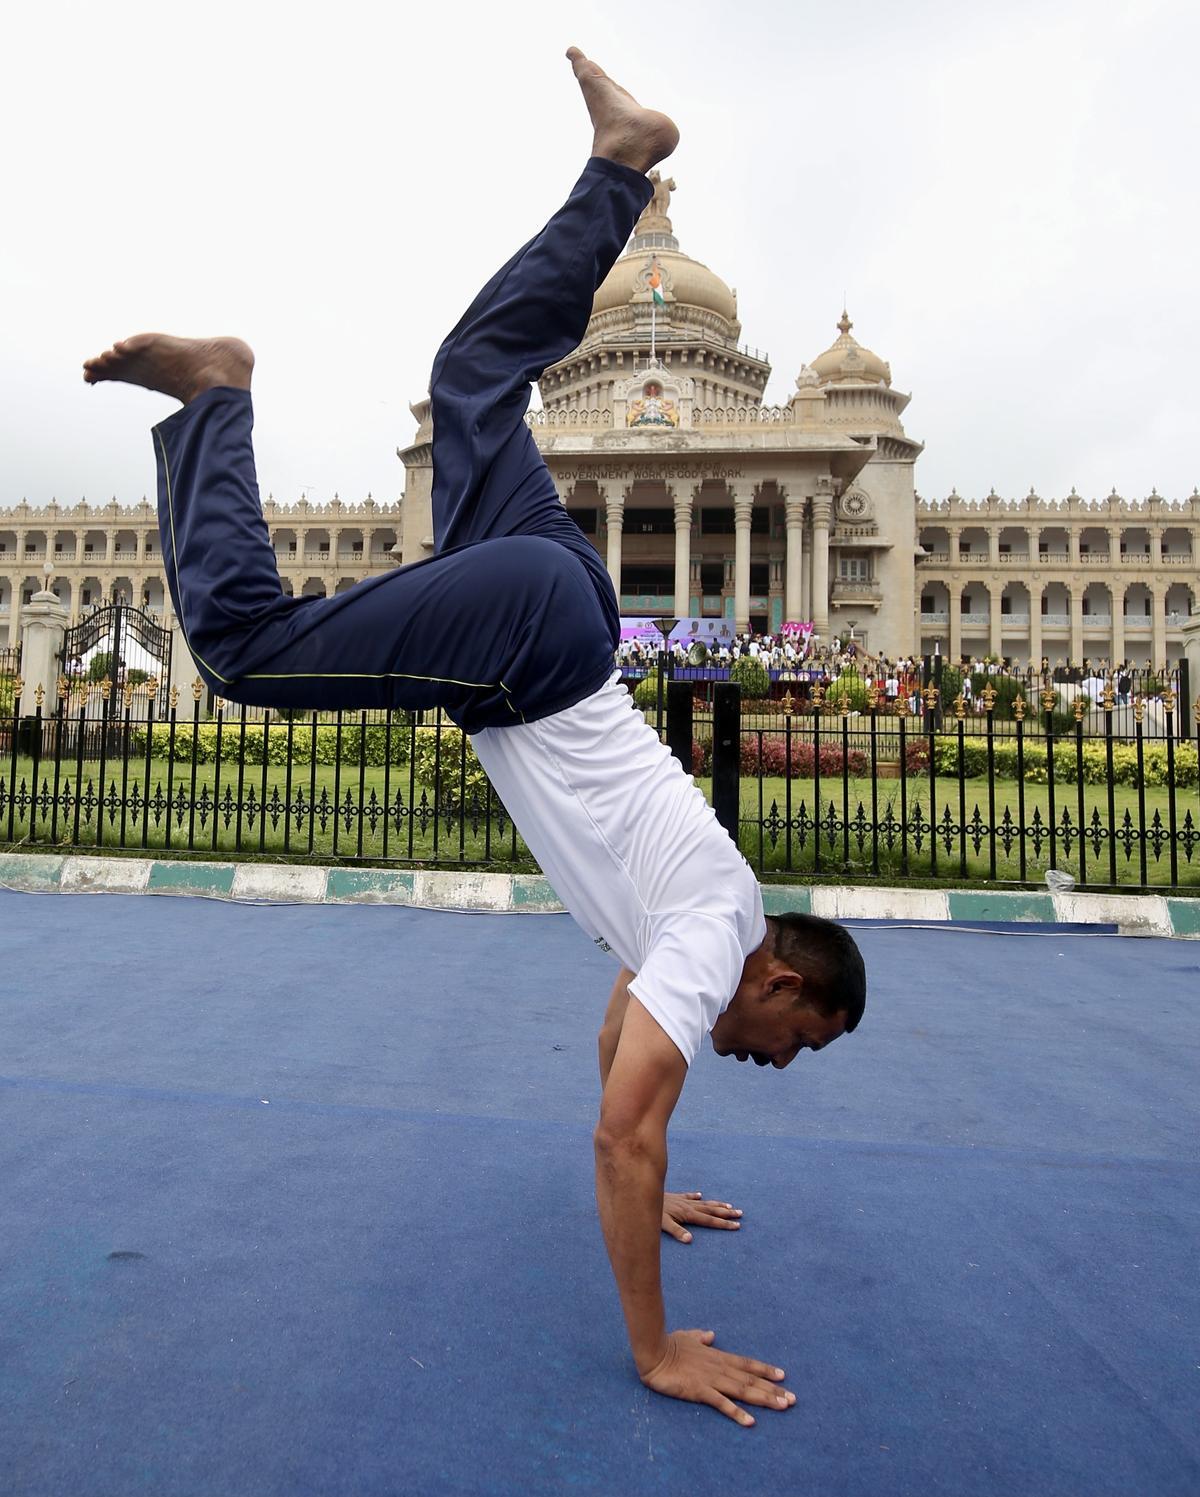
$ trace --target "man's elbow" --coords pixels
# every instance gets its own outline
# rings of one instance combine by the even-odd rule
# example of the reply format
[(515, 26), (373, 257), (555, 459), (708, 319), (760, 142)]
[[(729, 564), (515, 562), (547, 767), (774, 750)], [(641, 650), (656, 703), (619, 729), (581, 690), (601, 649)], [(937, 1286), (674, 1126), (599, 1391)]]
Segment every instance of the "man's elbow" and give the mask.
[(597, 1161), (613, 1166), (621, 1164), (662, 1163), (665, 1169), (666, 1142), (662, 1130), (641, 1120), (630, 1122), (604, 1117), (603, 1112), (592, 1137)]

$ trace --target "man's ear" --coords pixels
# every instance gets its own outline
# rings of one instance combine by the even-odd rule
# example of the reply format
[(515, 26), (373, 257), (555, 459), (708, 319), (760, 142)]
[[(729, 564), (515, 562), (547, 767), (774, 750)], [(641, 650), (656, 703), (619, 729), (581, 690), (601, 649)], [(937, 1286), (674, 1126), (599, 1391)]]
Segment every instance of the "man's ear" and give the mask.
[(802, 975), (789, 968), (785, 968), (773, 973), (767, 985), (767, 994), (772, 997), (779, 995), (787, 996), (797, 1003), (803, 998), (804, 980)]

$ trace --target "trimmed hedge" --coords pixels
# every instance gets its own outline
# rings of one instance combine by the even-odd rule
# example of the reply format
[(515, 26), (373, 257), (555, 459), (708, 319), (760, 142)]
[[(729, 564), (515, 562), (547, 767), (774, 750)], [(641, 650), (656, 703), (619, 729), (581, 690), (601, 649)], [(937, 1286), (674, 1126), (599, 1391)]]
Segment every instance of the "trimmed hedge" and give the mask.
[(768, 696), (770, 688), (770, 677), (767, 669), (758, 658), (751, 655), (744, 655), (735, 660), (730, 668), (729, 680), (740, 686), (743, 699), (759, 699)]
[[(638, 707), (643, 709), (656, 707), (658, 698), (658, 686), (659, 676), (657, 671), (653, 671), (638, 682), (634, 689), (633, 696), (634, 702)], [(665, 685), (664, 687), (664, 703), (665, 701)]]
[[(1144, 787), (1162, 787), (1168, 784), (1166, 745), (1156, 742), (1143, 746)], [(1137, 788), (1139, 783), (1136, 747), (1131, 745), (1113, 744), (1113, 783)], [(1199, 773), (1196, 747), (1180, 743), (1175, 750), (1174, 781), (1177, 788), (1197, 786)], [(975, 737), (963, 739), (963, 772), (967, 778), (986, 777), (988, 772), (987, 739)], [(1106, 745), (1085, 742), (1083, 750), (1083, 778), (1085, 784), (1102, 784), (1108, 781)], [(1029, 783), (1043, 784), (1048, 782), (1047, 755), (1043, 741), (1025, 743), (1024, 779)], [(1076, 783), (1078, 764), (1076, 743), (1072, 741), (1054, 745), (1054, 774), (1057, 783)], [(993, 760), (996, 778), (1015, 779), (1017, 775), (1017, 750), (1014, 740), (995, 741)], [(958, 775), (958, 748), (956, 740), (939, 738), (935, 750), (936, 773), (950, 777)]]
[[(454, 811), (464, 805), (477, 804), (482, 812), (486, 804), (488, 784), (486, 775), (470, 743), (459, 728), (444, 725), (439, 729), (431, 727), (416, 729), (413, 759), (416, 780), (429, 789), (436, 789), (438, 806), (443, 810)], [(466, 744), (464, 761), (463, 750), (464, 740)]]
[[(167, 725), (155, 725), (152, 741), (152, 757), (191, 763), (193, 739), (195, 733), (197, 763), (210, 764), (217, 759), (217, 727), (215, 723), (177, 724), (172, 744)], [(338, 728), (325, 723), (316, 728), (315, 741), (312, 727), (297, 723), (292, 733), (291, 758), (294, 764), (305, 764), (334, 765), (338, 759)], [(341, 729), (340, 761), (358, 763), (365, 744), (365, 762), (372, 766), (383, 766), (387, 749), (386, 727), (370, 724), (364, 731), (359, 724), (344, 724)], [(219, 754), (222, 761), (262, 765), (264, 750), (264, 724), (246, 723), (244, 740), (240, 723), (224, 723)], [(272, 723), (265, 739), (268, 764), (282, 766), (288, 762), (288, 729), (286, 723)], [(394, 766), (407, 762), (410, 732), (407, 723), (396, 722), (392, 727), (390, 760)], [(131, 732), (131, 754), (145, 754), (147, 729), (136, 725)]]

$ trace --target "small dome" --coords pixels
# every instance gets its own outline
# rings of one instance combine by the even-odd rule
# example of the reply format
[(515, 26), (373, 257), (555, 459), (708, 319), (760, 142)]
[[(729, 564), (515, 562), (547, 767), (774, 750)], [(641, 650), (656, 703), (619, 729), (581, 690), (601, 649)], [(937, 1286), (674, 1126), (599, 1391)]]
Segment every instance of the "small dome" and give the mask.
[(845, 310), (838, 325), (839, 337), (831, 347), (812, 361), (811, 365), (821, 385), (835, 383), (880, 383), (891, 386), (890, 366), (871, 351), (861, 346), (851, 335), (852, 324)]
[(647, 285), (653, 261), (657, 260), (667, 302), (709, 310), (731, 322), (738, 320), (735, 294), (718, 276), (702, 264), (677, 251), (658, 249), (651, 253), (635, 251), (619, 259), (596, 293), (593, 305), (593, 315), (638, 301), (649, 302), (652, 294)]

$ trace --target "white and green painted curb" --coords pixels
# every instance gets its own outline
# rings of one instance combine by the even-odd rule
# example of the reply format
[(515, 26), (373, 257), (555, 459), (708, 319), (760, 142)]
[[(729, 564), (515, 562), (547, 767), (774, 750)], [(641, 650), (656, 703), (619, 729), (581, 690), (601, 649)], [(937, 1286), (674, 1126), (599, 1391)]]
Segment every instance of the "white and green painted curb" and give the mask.
[[(378, 904), (488, 913), (558, 913), (563, 907), (543, 876), (444, 870), (395, 870), (283, 864), (228, 863), (42, 854), (0, 853), (0, 887), (34, 893), (140, 893), (199, 896), (245, 902), (346, 904)], [(1033, 891), (929, 889), (858, 886), (768, 884), (762, 890), (766, 913), (809, 912), (834, 918), (906, 922), (1074, 924), (1116, 927), (1121, 934), (1200, 938), (1200, 899), (1138, 894), (1054, 893)]]

